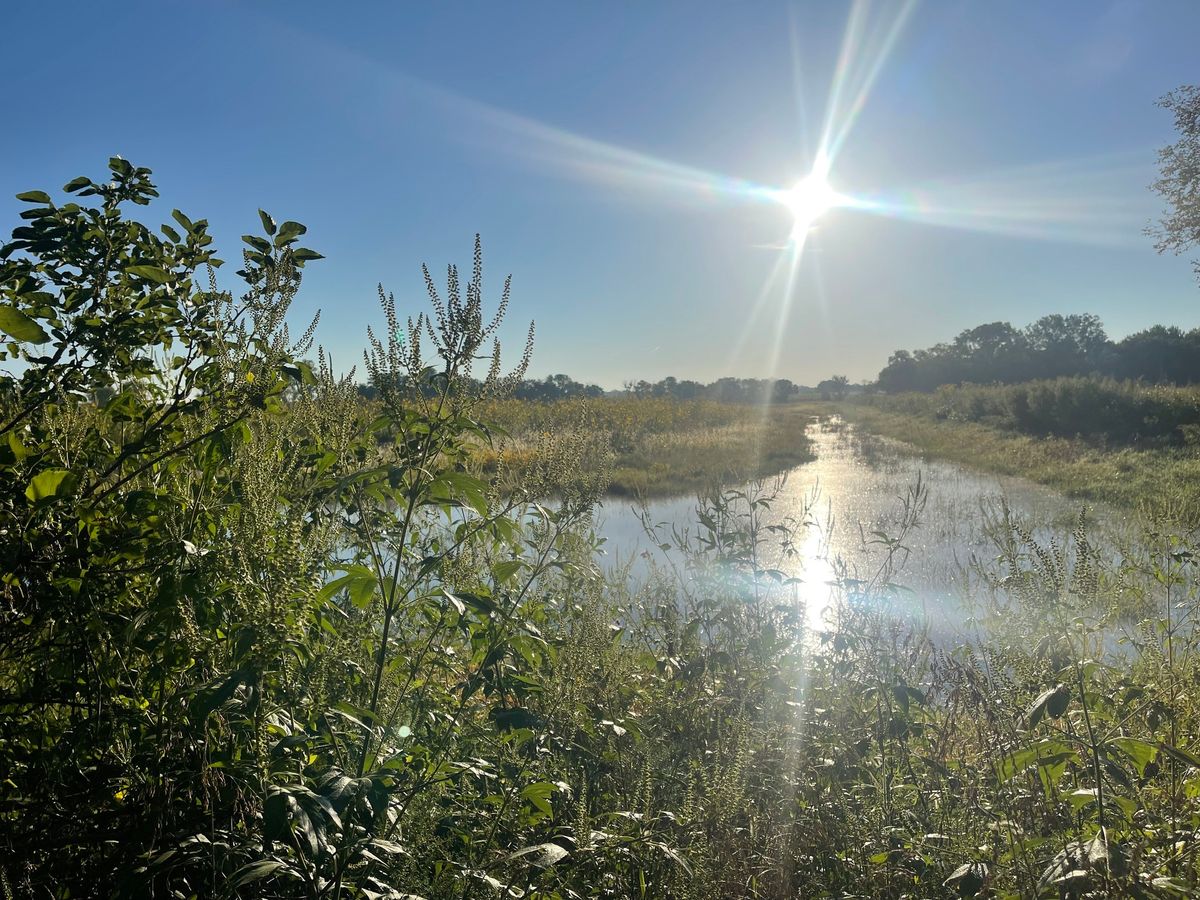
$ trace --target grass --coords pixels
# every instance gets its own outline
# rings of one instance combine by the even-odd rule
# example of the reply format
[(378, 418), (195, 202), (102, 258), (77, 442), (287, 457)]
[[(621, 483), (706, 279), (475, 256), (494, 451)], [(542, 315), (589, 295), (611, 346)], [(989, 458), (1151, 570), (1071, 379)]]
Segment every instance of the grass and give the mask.
[(615, 496), (657, 497), (686, 494), (718, 486), (777, 474), (813, 458), (805, 433), (810, 409), (788, 406), (773, 409), (766, 417), (758, 407), (712, 402), (630, 397), (626, 398), (544, 403), (510, 400), (490, 404), (485, 415), (507, 433), (493, 448), (480, 448), (476, 458), (489, 471), (504, 469), (515, 483), (525, 478), (528, 471), (555, 454), (568, 434), (576, 446), (582, 446), (585, 466), (606, 468), (609, 475), (608, 494)]
[(1189, 524), (1200, 522), (1200, 456), (1186, 448), (1106, 447), (1077, 438), (1035, 437), (973, 422), (943, 420), (856, 403), (842, 403), (836, 408), (844, 417), (868, 431), (911, 444), (927, 455), (995, 473), (1021, 477), (1056, 489), (1069, 496), (1139, 510)]

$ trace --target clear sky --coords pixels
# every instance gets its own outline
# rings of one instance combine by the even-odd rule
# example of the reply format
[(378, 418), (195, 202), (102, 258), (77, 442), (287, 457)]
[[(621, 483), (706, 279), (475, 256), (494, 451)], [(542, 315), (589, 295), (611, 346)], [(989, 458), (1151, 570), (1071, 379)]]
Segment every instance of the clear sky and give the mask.
[[(257, 207), (309, 225), (307, 244), (328, 257), (311, 265), (297, 317), (321, 307), (320, 339), (344, 368), (358, 361), (367, 324), (379, 321), (374, 285), (381, 281), (407, 312), (425, 309), (419, 265), (469, 264), (473, 235), (481, 232), (492, 298), (506, 273), (514, 274), (510, 351), (518, 355), (523, 321), (537, 319), (534, 376), (560, 372), (613, 387), (628, 379), (778, 376), (809, 384), (835, 373), (872, 378), (894, 349), (927, 346), (981, 322), (1004, 319), (1020, 325), (1048, 312), (1096, 312), (1116, 337), (1156, 322), (1200, 326), (1200, 293), (1186, 260), (1157, 256), (1143, 230), (1161, 206), (1151, 191), (1157, 148), (1173, 140), (1172, 122), (1154, 101), (1173, 87), (1200, 80), (1200, 2), (1183, 2), (877, 3), (477, 3), (129, 2), (117, 3), (10, 3), (1, 12), (0, 61), (5, 139), (0, 145), (0, 204), (6, 234), (16, 222), (16, 191), (59, 186), (78, 174), (99, 177), (112, 153), (153, 169), (163, 197), (155, 221), (166, 221), (173, 206), (210, 221), (226, 259), (236, 259), (239, 234), (257, 230)], [(814, 223), (797, 261), (791, 211), (772, 194), (806, 177), (821, 146), (830, 152), (829, 184), (853, 205), (831, 209)]]

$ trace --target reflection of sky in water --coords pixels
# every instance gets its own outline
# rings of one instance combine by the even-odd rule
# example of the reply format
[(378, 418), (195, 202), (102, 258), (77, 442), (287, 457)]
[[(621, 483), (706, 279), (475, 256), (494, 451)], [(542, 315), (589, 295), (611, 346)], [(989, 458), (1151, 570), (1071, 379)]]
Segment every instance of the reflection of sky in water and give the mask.
[[(916, 450), (897, 442), (861, 433), (838, 421), (824, 421), (808, 427), (815, 459), (792, 470), (771, 508), (767, 521), (802, 517), (816, 487), (820, 496), (810, 515), (821, 527), (806, 527), (796, 536), (797, 556), (787, 561), (776, 552), (770, 564), (803, 581), (798, 593), (808, 604), (810, 621), (816, 624), (830, 597), (829, 581), (843, 564), (851, 577), (871, 577), (882, 561), (883, 549), (872, 541), (871, 532), (895, 533), (905, 496), (920, 474), (929, 490), (924, 512), (904, 543), (912, 552), (895, 581), (912, 591), (907, 602), (935, 624), (961, 618), (961, 599), (971, 583), (970, 566), (975, 559), (987, 565), (998, 555), (987, 526), (1001, 517), (1001, 499), (1006, 500), (1016, 520), (1030, 527), (1037, 539), (1064, 538), (1073, 528), (1082, 504), (1044, 487), (1023, 480), (979, 473), (955, 464), (923, 459)], [(660, 553), (645, 537), (638, 516), (628, 503), (609, 499), (595, 520), (612, 562), (634, 561), (643, 552)], [(694, 530), (696, 499), (683, 497), (654, 501), (647, 507), (652, 521)], [(1128, 521), (1119, 511), (1095, 508), (1089, 516), (1090, 533), (1111, 545), (1118, 543)]]

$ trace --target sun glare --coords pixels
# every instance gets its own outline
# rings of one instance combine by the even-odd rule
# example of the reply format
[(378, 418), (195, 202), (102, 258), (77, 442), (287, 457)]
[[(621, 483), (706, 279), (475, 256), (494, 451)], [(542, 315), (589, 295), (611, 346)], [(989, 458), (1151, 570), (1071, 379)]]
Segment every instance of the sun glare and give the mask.
[(840, 204), (841, 198), (830, 186), (824, 177), (815, 171), (788, 190), (779, 192), (777, 199), (792, 212), (794, 223), (794, 235), (802, 236), (811, 228), (818, 219), (830, 209)]

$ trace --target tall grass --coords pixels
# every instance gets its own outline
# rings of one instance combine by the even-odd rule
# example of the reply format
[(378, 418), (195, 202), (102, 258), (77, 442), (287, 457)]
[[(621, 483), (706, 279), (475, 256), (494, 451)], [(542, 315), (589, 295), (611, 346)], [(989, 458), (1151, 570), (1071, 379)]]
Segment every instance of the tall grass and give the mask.
[(875, 395), (867, 401), (877, 407), (894, 412), (946, 420), (973, 422), (1036, 436), (1077, 437), (1122, 446), (1181, 446), (1194, 444), (1200, 436), (1200, 388), (1154, 385), (1096, 377), (1076, 377), (1002, 385), (945, 385), (930, 394)]
[(945, 387), (934, 393), (877, 396), (839, 406), (845, 416), (868, 430), (909, 443), (926, 454), (992, 472), (1027, 478), (1078, 498), (1146, 512), (1187, 524), (1200, 523), (1200, 454), (1195, 443), (1200, 430), (1200, 389), (1159, 387), (1100, 379), (1060, 379), (1018, 385)]
[(504, 435), (489, 446), (479, 448), (475, 458), (487, 472), (504, 471), (506, 483), (518, 486), (533, 466), (552, 453), (553, 437), (569, 433), (588, 444), (587, 464), (607, 469), (611, 495), (649, 497), (693, 493), (780, 473), (812, 458), (805, 430), (809, 420), (802, 410), (786, 405), (765, 411), (752, 406), (705, 400), (630, 397), (544, 403), (511, 399), (489, 403), (483, 413)]

